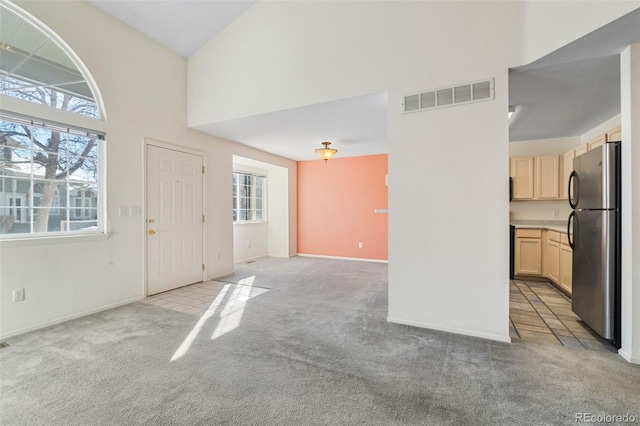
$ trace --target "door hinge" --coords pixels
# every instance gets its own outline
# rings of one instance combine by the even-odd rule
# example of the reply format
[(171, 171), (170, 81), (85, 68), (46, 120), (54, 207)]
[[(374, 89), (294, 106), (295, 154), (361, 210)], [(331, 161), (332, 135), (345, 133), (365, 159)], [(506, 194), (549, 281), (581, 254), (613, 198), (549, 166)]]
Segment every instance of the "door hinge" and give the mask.
[(202, 264), (202, 271), (205, 271), (205, 264)]
[(202, 172), (204, 175), (205, 171), (205, 166), (202, 166)]
[(202, 223), (206, 222), (205, 221), (205, 215), (202, 215)]

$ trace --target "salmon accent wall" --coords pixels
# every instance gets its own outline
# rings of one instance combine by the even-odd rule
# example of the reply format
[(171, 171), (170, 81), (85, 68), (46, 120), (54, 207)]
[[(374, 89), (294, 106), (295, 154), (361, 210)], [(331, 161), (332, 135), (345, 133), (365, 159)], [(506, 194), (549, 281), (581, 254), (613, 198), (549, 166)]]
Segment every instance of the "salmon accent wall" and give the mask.
[[(388, 260), (388, 215), (384, 213), (374, 213), (374, 209), (388, 209), (388, 194), (385, 179), (387, 172), (387, 154), (345, 158), (335, 158), (326, 162), (321, 160), (297, 162), (298, 200), (298, 254), (304, 254), (371, 259)], [(358, 242), (362, 242), (362, 248), (358, 247)]]

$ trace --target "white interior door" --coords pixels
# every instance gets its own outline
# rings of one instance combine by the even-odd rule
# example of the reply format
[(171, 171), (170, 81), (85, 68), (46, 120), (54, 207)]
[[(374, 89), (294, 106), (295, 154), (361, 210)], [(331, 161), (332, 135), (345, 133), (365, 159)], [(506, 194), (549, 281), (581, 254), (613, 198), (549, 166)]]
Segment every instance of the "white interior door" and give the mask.
[(147, 144), (147, 268), (148, 296), (203, 280), (203, 158), (197, 155)]

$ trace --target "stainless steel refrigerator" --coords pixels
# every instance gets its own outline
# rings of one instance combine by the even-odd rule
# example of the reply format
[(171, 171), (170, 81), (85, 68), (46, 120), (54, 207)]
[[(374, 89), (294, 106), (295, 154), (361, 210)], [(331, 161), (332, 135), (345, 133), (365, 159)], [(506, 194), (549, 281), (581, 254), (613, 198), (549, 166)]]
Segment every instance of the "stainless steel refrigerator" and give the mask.
[(575, 158), (569, 181), (569, 202), (573, 210), (570, 215), (568, 223), (569, 241), (573, 250), (572, 273), (572, 311), (601, 336), (611, 341), (616, 348), (620, 348), (620, 313), (621, 235), (620, 146), (619, 142), (605, 144)]

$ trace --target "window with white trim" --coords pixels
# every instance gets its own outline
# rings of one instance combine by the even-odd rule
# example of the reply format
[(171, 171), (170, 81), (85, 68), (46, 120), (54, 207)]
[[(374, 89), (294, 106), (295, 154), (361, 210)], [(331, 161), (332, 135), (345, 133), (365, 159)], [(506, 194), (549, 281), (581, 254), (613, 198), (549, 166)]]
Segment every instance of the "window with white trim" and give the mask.
[(80, 130), (0, 114), (0, 235), (57, 233), (68, 232), (93, 232), (101, 230), (99, 154), (103, 136)]
[(83, 122), (88, 123), (101, 117), (99, 93), (82, 62), (55, 33), (19, 7), (9, 2), (0, 2), (0, 95), (14, 97), (48, 107), (38, 111), (38, 117), (28, 117), (9, 110), (0, 109), (0, 238), (17, 238), (55, 234), (105, 232), (101, 210), (104, 196), (101, 192), (101, 154), (105, 137), (103, 133), (57, 122), (68, 115), (71, 122), (77, 122), (70, 113), (83, 115)]
[(261, 222), (266, 220), (265, 215), (265, 198), (266, 176), (239, 171), (234, 171), (232, 179), (233, 191), (233, 223)]

